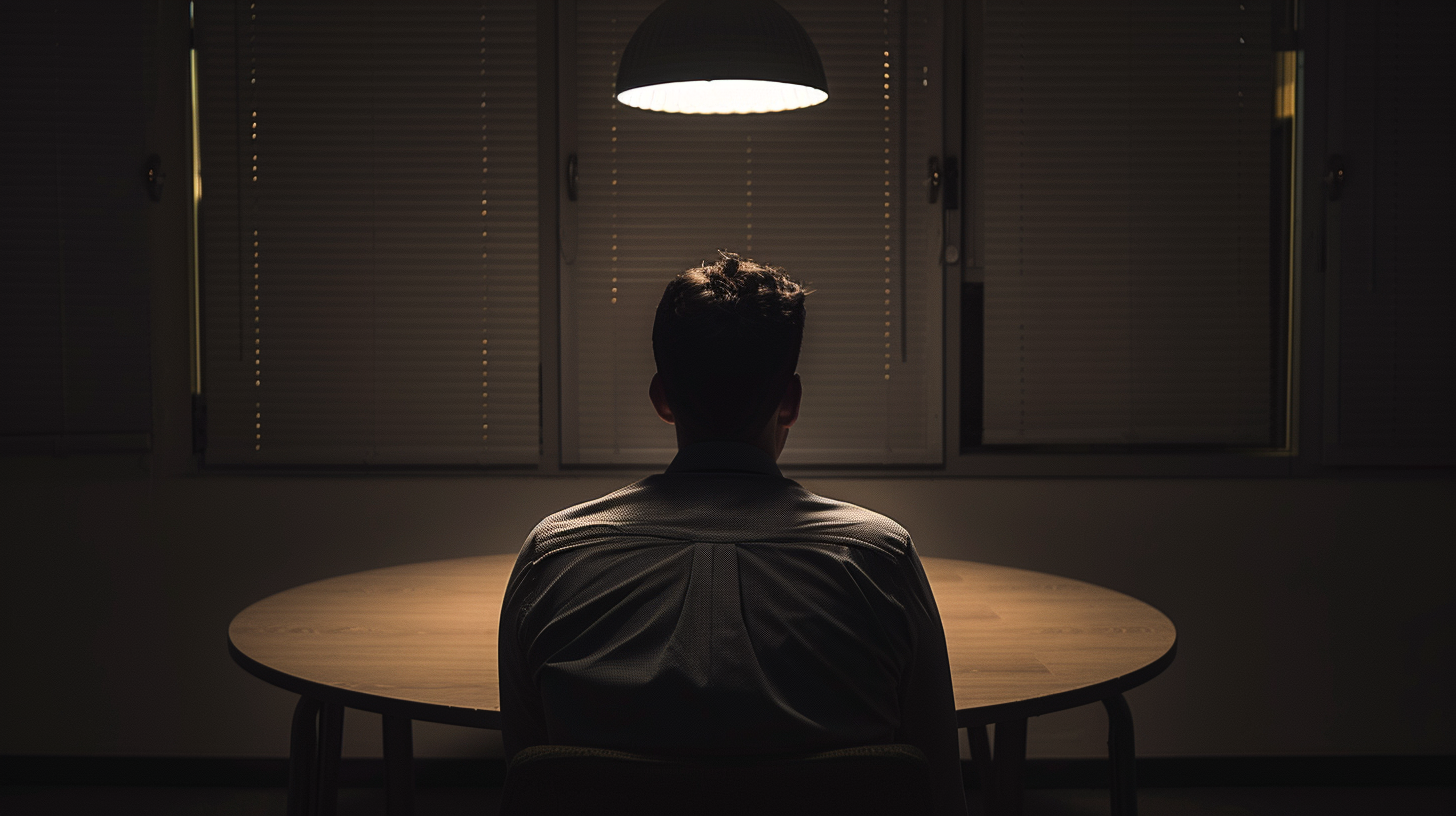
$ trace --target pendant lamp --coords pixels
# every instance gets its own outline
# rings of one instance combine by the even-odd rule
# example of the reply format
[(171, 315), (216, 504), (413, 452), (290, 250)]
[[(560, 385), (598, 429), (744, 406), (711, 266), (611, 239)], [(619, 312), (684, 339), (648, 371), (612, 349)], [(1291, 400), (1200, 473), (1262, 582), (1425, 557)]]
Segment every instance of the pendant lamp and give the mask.
[(828, 85), (818, 52), (801, 24), (773, 0), (666, 0), (643, 21), (622, 53), (616, 83), (616, 98), (625, 105), (654, 111), (705, 114), (759, 113), (790, 110), (817, 105), (828, 98)]

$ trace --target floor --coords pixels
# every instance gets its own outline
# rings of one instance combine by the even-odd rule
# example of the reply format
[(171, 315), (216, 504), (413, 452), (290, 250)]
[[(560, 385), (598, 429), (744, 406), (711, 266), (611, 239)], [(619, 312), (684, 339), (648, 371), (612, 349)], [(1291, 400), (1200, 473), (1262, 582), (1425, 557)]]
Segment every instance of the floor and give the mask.
[[(1456, 787), (1394, 788), (1356, 788), (1233, 787), (1227, 788), (1151, 788), (1139, 792), (1140, 816), (1451, 816), (1456, 813)], [(268, 788), (166, 788), (97, 786), (68, 788), (0, 787), (0, 815), (15, 816), (267, 816), (286, 812), (286, 791)], [(416, 816), (490, 816), (497, 811), (499, 788), (421, 788), (416, 795)], [(1109, 812), (1107, 794), (1101, 789), (1027, 790), (1024, 816), (1100, 816)], [(381, 816), (384, 812), (383, 790), (375, 788), (347, 789), (340, 792), (338, 816)]]

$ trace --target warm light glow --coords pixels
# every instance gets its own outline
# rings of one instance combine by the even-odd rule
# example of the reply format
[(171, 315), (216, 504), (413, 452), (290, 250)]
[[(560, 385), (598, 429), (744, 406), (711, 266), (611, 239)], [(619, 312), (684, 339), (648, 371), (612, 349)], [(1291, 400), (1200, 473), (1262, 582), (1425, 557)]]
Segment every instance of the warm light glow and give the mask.
[(1296, 107), (1297, 55), (1295, 51), (1276, 52), (1276, 62), (1275, 79), (1276, 83), (1275, 98), (1275, 118), (1291, 120), (1295, 117)]
[(826, 92), (812, 87), (768, 81), (736, 80), (700, 80), (668, 83), (625, 90), (618, 95), (618, 100), (628, 106), (661, 112), (711, 114), (736, 114), (784, 111), (808, 107), (824, 102), (828, 97)]
[[(200, 306), (200, 238), (199, 217), (202, 198), (202, 181), (200, 165), (200, 133), (198, 117), (198, 69), (197, 52), (195, 46), (189, 50), (189, 83), (192, 195), (188, 240), (189, 264), (188, 292), (190, 357), (189, 362), (191, 393), (194, 397), (202, 394), (202, 348)], [(193, 25), (195, 9), (194, 4), (189, 3), (189, 28)]]

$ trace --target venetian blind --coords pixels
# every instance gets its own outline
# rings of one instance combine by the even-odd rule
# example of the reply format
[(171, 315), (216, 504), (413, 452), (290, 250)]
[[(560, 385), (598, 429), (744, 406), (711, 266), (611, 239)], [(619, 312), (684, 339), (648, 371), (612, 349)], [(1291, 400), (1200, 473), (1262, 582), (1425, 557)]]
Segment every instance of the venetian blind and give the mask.
[(921, 169), (939, 141), (939, 70), (924, 42), (940, 40), (927, 17), (888, 0), (782, 2), (803, 25), (819, 50), (830, 85), (828, 102), (801, 111), (745, 116), (696, 116), (653, 113), (619, 105), (612, 96), (618, 56), (638, 24), (658, 3), (654, 0), (578, 4), (575, 39), (577, 152), (579, 156), (579, 198), (563, 212), (563, 456), (567, 462), (664, 464), (675, 452), (673, 430), (657, 418), (645, 394), (655, 369), (650, 340), (654, 311), (668, 280), (686, 268), (715, 260), (719, 247), (786, 270), (814, 290), (807, 300), (808, 320), (799, 370), (805, 391), (802, 413), (784, 453), (784, 463), (865, 464), (938, 462), (941, 458), (941, 360), (940, 273), (932, 247), (938, 245), (938, 211), (905, 176), (906, 162)]
[(1272, 431), (1271, 354), (1275, 345), (1271, 309), (1271, 131), (1274, 106), (1269, 2), (1129, 0), (1114, 2), (988, 0), (985, 4), (982, 101), (985, 308), (984, 443), (1143, 443), (1269, 445)]
[(208, 463), (345, 465), (534, 464), (539, 456), (538, 381), (535, 4), (528, 2), (434, 2), (422, 4), (263, 0), (198, 4), (203, 193), (203, 279)]

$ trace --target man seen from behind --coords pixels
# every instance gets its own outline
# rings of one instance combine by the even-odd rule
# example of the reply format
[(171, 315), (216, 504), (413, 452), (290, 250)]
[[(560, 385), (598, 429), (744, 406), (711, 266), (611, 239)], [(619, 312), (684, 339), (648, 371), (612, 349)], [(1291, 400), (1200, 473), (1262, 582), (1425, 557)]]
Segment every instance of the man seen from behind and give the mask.
[(724, 253), (719, 263), (686, 271), (669, 283), (657, 311), (652, 338), (657, 371), (648, 391), (657, 414), (675, 427), (679, 452), (665, 472), (544, 519), (527, 538), (510, 579), (500, 619), (499, 660), (504, 743), (507, 756), (536, 744), (580, 745), (679, 757), (808, 753), (868, 744), (909, 743), (930, 759), (936, 813), (965, 813), (949, 666), (939, 614), (911, 539), (899, 524), (867, 509), (818, 496), (782, 476), (776, 463), (799, 413), (803, 387), (796, 370), (805, 323), (804, 288), (781, 271)]

